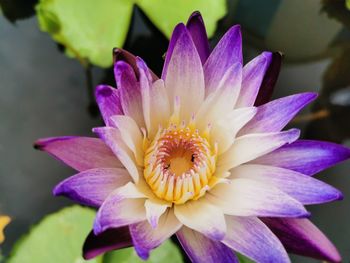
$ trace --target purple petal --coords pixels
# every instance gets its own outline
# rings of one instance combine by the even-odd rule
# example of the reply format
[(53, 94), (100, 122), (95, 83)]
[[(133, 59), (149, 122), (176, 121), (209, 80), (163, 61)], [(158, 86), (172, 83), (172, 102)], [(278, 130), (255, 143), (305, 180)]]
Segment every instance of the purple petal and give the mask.
[(337, 250), (334, 246), (320, 230), (308, 220), (306, 219), (278, 218), (262, 218), (262, 220), (274, 233), (278, 237), (289, 252), (301, 255), (331, 262), (341, 262), (341, 258)]
[(184, 226), (176, 233), (178, 239), (186, 253), (193, 263), (200, 263), (205, 261), (207, 263), (225, 263), (230, 262), (234, 263), (239, 262), (233, 251), (222, 243), (218, 241), (214, 241), (195, 231)]
[(192, 13), (186, 25), (187, 28), (190, 34), (195, 45), (202, 62), (203, 65), (209, 56), (210, 52), (209, 43), (204, 23), (203, 19), (200, 13), (201, 12), (195, 11), (197, 12)]
[(205, 199), (214, 206), (222, 211), (225, 215), (242, 216), (255, 216), (288, 217), (307, 217), (311, 214), (306, 211), (302, 204), (288, 195), (267, 183), (263, 183), (245, 178), (233, 178), (229, 184), (218, 184), (205, 195)]
[(235, 63), (242, 63), (242, 42), (241, 35), (240, 26), (237, 25), (230, 28), (227, 32), (221, 39), (208, 58), (204, 66), (204, 73), (206, 89), (206, 96), (212, 92), (217, 88), (219, 83), (228, 69)]
[(88, 260), (97, 257), (97, 256), (109, 251), (128, 247), (132, 246), (132, 242), (128, 226), (118, 228), (110, 229), (96, 236), (91, 230), (85, 241), (83, 247), (83, 259)]
[(114, 70), (117, 86), (120, 90), (120, 96), (121, 104), (124, 114), (133, 118), (137, 122), (140, 127), (144, 127), (144, 123), (142, 105), (140, 86), (139, 82), (137, 80), (135, 73), (133, 69), (130, 65), (123, 61), (119, 61), (114, 65)]
[(105, 123), (107, 126), (111, 126), (110, 117), (114, 115), (123, 115), (123, 112), (120, 99), (120, 90), (107, 85), (98, 85), (95, 91), (95, 94), (96, 100)]
[(268, 69), (265, 74), (264, 78), (260, 87), (258, 95), (255, 102), (254, 106), (259, 106), (266, 103), (270, 100), (280, 71), (282, 60), (282, 54), (278, 52), (274, 52), (272, 55), (272, 60)]
[(169, 63), (173, 53), (175, 45), (181, 35), (186, 31), (186, 28), (183, 23), (179, 24), (175, 27), (170, 40), (169, 43), (169, 45), (166, 53), (165, 60), (163, 67), (161, 79), (165, 80), (167, 74)]
[(281, 243), (268, 227), (257, 218), (253, 217), (240, 217), (226, 216), (227, 230), (227, 234), (222, 242), (234, 250), (252, 259), (257, 262), (266, 263), (275, 262), (286, 263), (290, 262), (288, 255)]
[[(119, 61), (124, 61), (132, 67), (135, 73), (137, 78), (139, 78), (139, 74), (136, 60), (136, 56), (123, 49), (118, 48), (114, 48), (113, 51), (113, 58), (114, 64)], [(159, 78), (151, 71), (150, 71), (153, 81), (157, 80)]]
[(116, 228), (140, 222), (146, 219), (146, 214), (144, 206), (146, 196), (138, 190), (136, 186), (131, 183), (126, 184), (126, 185), (119, 188), (110, 194), (99, 209), (95, 219), (94, 226), (94, 233), (98, 235), (108, 229), (112, 228)]
[(308, 204), (318, 204), (342, 199), (343, 197), (342, 193), (338, 190), (331, 186), (309, 176), (290, 170), (271, 166), (251, 164), (245, 164), (247, 165), (242, 165), (236, 168), (231, 171), (231, 178), (245, 178), (260, 182), (265, 183), (282, 191), (305, 205)]
[(289, 96), (282, 98), (274, 100), (257, 108), (257, 113), (240, 132), (241, 135), (249, 133), (255, 133), (276, 132), (282, 130), (295, 115), (303, 108), (317, 97), (317, 93), (307, 92), (308, 93), (303, 93)]
[(345, 160), (350, 158), (350, 149), (340, 145), (328, 142), (305, 140), (298, 140), (289, 145), (285, 145), (278, 149), (251, 162), (254, 163), (280, 167), (296, 171), (308, 175), (313, 175), (325, 169)]
[(137, 253), (141, 258), (145, 260), (149, 257), (150, 251), (160, 245), (166, 240), (172, 236), (182, 225), (175, 217), (172, 210), (168, 210), (166, 213), (161, 216), (158, 224), (156, 228), (152, 228), (148, 221), (144, 221), (139, 223), (130, 225), (130, 233), (132, 237), (134, 247)]
[(166, 75), (164, 80), (170, 103), (172, 109), (176, 98), (180, 103), (180, 118), (185, 120), (190, 118), (192, 114), (196, 112), (203, 101), (205, 92), (203, 70), (199, 55), (189, 33), (184, 25), (182, 25), (182, 33), (179, 35), (172, 52), (168, 66)]
[(98, 207), (101, 206), (104, 201), (111, 192), (121, 186), (125, 184), (131, 180), (130, 176), (126, 170), (121, 168), (97, 168), (84, 171), (78, 174), (68, 178), (56, 186), (53, 192), (55, 196), (63, 195), (81, 204), (85, 205)]
[(242, 85), (239, 97), (237, 103), (235, 107), (246, 107), (253, 106), (259, 91), (262, 82), (265, 74), (271, 62), (272, 58), (272, 52), (264, 52), (244, 66), (243, 70), (243, 74)]
[(101, 139), (96, 138), (82, 137), (66, 136), (64, 137), (56, 137), (41, 139), (35, 142), (34, 147), (37, 149), (47, 152), (53, 156), (76, 170), (81, 171), (96, 168), (112, 168), (123, 167), (123, 166), (111, 150), (105, 144)]

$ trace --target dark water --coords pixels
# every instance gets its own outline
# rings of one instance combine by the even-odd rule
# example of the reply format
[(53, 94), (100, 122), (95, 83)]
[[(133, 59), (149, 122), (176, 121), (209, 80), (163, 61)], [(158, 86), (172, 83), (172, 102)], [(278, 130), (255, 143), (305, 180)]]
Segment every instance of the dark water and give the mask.
[[(64, 166), (43, 153), (35, 151), (32, 147), (33, 142), (38, 138), (42, 137), (64, 135), (92, 135), (91, 128), (100, 125), (100, 120), (89, 115), (86, 109), (89, 102), (85, 87), (85, 79), (83, 70), (77, 61), (69, 59), (60, 53), (55, 44), (47, 34), (41, 33), (38, 29), (35, 18), (18, 22), (16, 27), (0, 16), (0, 137), (0, 211), (11, 216), (13, 221), (6, 231), (7, 240), (3, 248), (4, 252), (8, 253), (14, 241), (27, 231), (30, 225), (37, 222), (46, 214), (57, 210), (71, 202), (61, 198), (54, 198), (51, 194), (51, 190), (55, 184), (73, 173), (71, 169)], [(345, 201), (310, 207), (313, 222), (323, 230), (339, 249), (345, 263), (350, 261), (350, 208), (350, 161), (316, 176), (343, 191), (345, 195)], [(275, 97), (282, 96), (304, 91), (318, 91), (321, 86), (322, 75), (330, 61), (325, 59), (314, 62), (299, 64), (286, 64), (283, 68), (276, 89)], [(309, 259), (294, 256), (293, 261), (298, 262), (316, 262)], [(95, 83), (102, 77), (102, 70), (94, 70)], [(255, 51), (247, 48), (245, 53), (249, 56), (255, 56)], [(136, 45), (129, 45), (138, 52), (145, 52)], [(147, 36), (147, 30), (141, 27), (135, 30), (144, 32)], [(160, 40), (158, 49), (165, 48), (164, 43)]]

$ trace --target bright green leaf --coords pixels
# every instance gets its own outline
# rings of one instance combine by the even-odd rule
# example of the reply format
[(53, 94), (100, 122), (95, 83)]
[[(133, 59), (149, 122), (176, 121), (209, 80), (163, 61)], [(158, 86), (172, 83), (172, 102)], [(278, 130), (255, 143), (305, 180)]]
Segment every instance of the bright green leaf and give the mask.
[[(18, 241), (11, 253), (11, 257), (5, 262), (10, 263), (48, 263), (52, 262), (69, 263), (81, 263), (86, 262), (82, 257), (82, 246), (85, 238), (91, 229), (95, 213), (92, 209), (85, 208), (78, 206), (73, 206), (62, 210), (46, 217), (37, 225), (32, 228), (29, 234)], [(102, 261), (101, 257), (87, 262), (91, 263), (97, 263)]]
[(216, 22), (226, 14), (226, 0), (175, 0), (177, 1), (171, 0), (136, 0), (137, 5), (143, 10), (154, 24), (169, 38), (173, 30), (174, 26), (180, 22), (186, 22), (193, 11), (200, 11), (202, 15), (207, 28), (208, 36), (212, 36), (216, 28)]
[(36, 8), (37, 16), (39, 24), (41, 30), (49, 33), (54, 40), (66, 47), (66, 55), (77, 58), (83, 65), (90, 63), (103, 67), (109, 67), (112, 63), (112, 57), (111, 52), (113, 47), (123, 47), (129, 27), (134, 4), (136, 4), (147, 14), (152, 22), (169, 38), (176, 23), (186, 22), (189, 16), (193, 11), (197, 10), (201, 11), (206, 24), (209, 36), (212, 36), (215, 30), (217, 21), (226, 14), (226, 0), (157, 0), (73, 0), (40, 0)]
[(246, 257), (241, 254), (240, 254), (236, 252), (236, 254), (238, 258), (240, 263), (253, 263), (255, 262)]
[(346, 5), (347, 9), (349, 9), (350, 11), (350, 0), (346, 0)]
[(179, 263), (183, 262), (181, 254), (176, 246), (169, 240), (165, 242), (159, 247), (151, 252), (150, 258), (146, 261), (141, 260), (137, 255), (134, 248), (128, 248), (115, 251), (106, 254), (104, 257), (103, 263), (116, 263), (114, 262), (123, 263), (161, 263), (165, 262), (170, 263)]
[(47, 32), (58, 42), (66, 47), (69, 54), (75, 57), (83, 63), (86, 59), (93, 64), (103, 67), (109, 67), (112, 63), (112, 47), (121, 47), (124, 43), (130, 22), (133, 4), (128, 0), (73, 0), (41, 0), (36, 7), (38, 19), (41, 30)]

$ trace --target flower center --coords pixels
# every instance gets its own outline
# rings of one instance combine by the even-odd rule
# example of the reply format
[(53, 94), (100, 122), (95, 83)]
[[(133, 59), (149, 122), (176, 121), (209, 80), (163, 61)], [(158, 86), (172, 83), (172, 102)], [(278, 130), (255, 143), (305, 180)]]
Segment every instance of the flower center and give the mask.
[(208, 141), (208, 138), (193, 127), (187, 126), (178, 128), (174, 125), (170, 125), (167, 129), (160, 129), (152, 142), (148, 148), (145, 155), (145, 162), (144, 177), (156, 196), (164, 200), (172, 202), (176, 204), (182, 204), (189, 200), (195, 200), (204, 195), (209, 188), (210, 182), (216, 167), (216, 147), (212, 148)]

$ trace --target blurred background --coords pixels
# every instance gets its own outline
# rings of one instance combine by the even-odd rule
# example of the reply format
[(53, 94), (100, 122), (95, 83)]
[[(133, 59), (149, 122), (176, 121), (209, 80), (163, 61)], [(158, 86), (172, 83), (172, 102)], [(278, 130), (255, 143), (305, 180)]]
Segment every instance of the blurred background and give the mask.
[[(303, 128), (303, 138), (320, 139), (349, 145), (350, 129), (350, 13), (345, 0), (264, 0), (194, 1), (193, 6), (185, 7), (181, 14), (171, 1), (164, 1), (162, 9), (158, 7), (152, 11), (152, 4), (157, 6), (157, 1), (141, 1), (137, 5), (121, 3), (115, 8), (102, 9), (103, 18), (119, 16), (115, 24), (109, 24), (113, 30), (100, 30), (97, 36), (92, 36), (91, 46), (80, 45), (84, 38), (74, 35), (72, 16), (79, 16), (80, 7), (65, 8), (66, 0), (46, 1), (22, 1), (0, 0), (0, 91), (0, 213), (12, 216), (12, 222), (6, 229), (6, 241), (2, 246), (2, 253), (7, 256), (15, 242), (45, 215), (72, 203), (66, 199), (53, 197), (51, 191), (58, 182), (75, 172), (45, 154), (34, 150), (32, 144), (37, 138), (66, 135), (92, 135), (91, 128), (99, 126), (101, 122), (91, 96), (93, 87), (101, 82), (114, 85), (110, 67), (112, 55), (111, 48), (115, 46), (121, 47), (143, 58), (155, 72), (160, 73), (171, 29), (178, 22), (185, 22), (195, 7), (201, 11), (209, 29), (213, 46), (227, 29), (234, 24), (241, 24), (243, 31), (243, 46), (246, 61), (264, 50), (284, 52), (283, 66), (275, 89), (274, 98), (306, 91), (317, 91), (321, 96), (293, 121), (292, 125)], [(341, 190), (345, 196), (344, 201), (318, 206), (308, 207), (312, 214), (312, 220), (334, 243), (341, 253), (344, 262), (350, 262), (350, 162), (345, 162), (316, 176)], [(95, 11), (86, 7), (90, 19), (82, 18), (75, 27), (85, 31), (84, 26), (94, 30)], [(293, 256), (293, 262), (318, 262), (311, 259)], [(102, 51), (90, 56), (92, 48)], [(119, 32), (114, 36), (105, 36), (114, 31)], [(164, 12), (164, 16), (156, 16), (155, 12)], [(104, 40), (112, 45), (103, 47)], [(170, 18), (164, 10), (172, 14)], [(83, 5), (84, 1), (75, 1)]]

